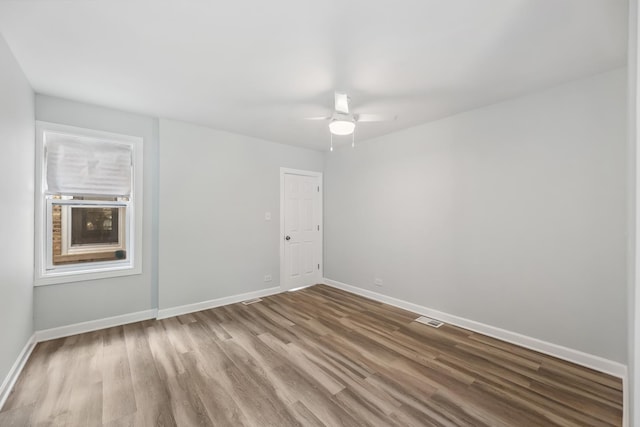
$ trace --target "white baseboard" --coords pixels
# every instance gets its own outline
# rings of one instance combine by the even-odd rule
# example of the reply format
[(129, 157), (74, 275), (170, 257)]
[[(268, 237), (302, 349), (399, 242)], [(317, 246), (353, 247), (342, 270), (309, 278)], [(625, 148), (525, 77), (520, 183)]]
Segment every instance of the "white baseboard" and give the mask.
[(50, 340), (98, 330), (156, 318), (157, 310), (151, 309), (112, 317), (83, 322), (50, 329), (36, 331), (35, 335), (37, 342), (47, 341)]
[(266, 296), (282, 292), (281, 287), (274, 287), (253, 292), (235, 295), (218, 299), (159, 310), (153, 309), (100, 319), (38, 331), (35, 332), (35, 342), (40, 342), (74, 335), (127, 324), (150, 319), (160, 319), (207, 309), (224, 305), (231, 304), (254, 298)]
[(306, 285), (295, 288), (289, 289), (285, 291), (289, 292), (294, 292), (302, 290), (310, 287), (315, 286), (315, 282), (314, 284)]
[(36, 345), (36, 339), (35, 334), (30, 337), (9, 372), (0, 386), (0, 409), (1, 411), (26, 363)]
[(328, 278), (324, 278), (324, 284), (337, 288), (429, 317), (437, 319), (456, 326), (476, 332), (536, 351), (614, 376), (626, 380), (627, 374), (627, 366), (617, 362), (569, 348), (482, 323), (429, 308), (354, 286), (339, 282)]
[(168, 308), (158, 310), (157, 318), (160, 319), (181, 315), (217, 307), (236, 303), (255, 298), (264, 297), (282, 292), (281, 287), (273, 287), (266, 289), (215, 299), (191, 304), (190, 304)]

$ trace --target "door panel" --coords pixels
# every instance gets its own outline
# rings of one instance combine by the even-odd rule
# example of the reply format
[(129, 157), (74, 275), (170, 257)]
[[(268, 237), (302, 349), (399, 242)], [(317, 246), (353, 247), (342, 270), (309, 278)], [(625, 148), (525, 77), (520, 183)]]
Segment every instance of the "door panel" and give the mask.
[(301, 275), (300, 266), (300, 243), (290, 243), (290, 262), (289, 277), (293, 278), (297, 278)]

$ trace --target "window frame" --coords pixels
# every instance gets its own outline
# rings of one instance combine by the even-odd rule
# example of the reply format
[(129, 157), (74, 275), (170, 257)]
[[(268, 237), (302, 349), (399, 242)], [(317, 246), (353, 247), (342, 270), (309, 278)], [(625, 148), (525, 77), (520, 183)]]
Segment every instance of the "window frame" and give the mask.
[[(55, 204), (61, 205), (61, 222), (66, 228), (66, 232), (61, 233), (61, 255), (76, 255), (98, 253), (102, 253), (106, 250), (112, 251), (119, 250), (126, 250), (128, 237), (126, 231), (130, 226), (130, 203), (123, 201), (104, 201), (84, 200), (60, 201), (51, 199), (47, 199), (47, 215), (51, 215), (52, 210), (48, 206)], [(118, 243), (112, 244), (99, 244), (95, 243), (81, 244), (79, 248), (74, 246), (72, 242), (73, 238), (72, 210), (75, 208), (88, 208), (97, 206), (103, 208), (126, 209), (126, 215), (118, 214)], [(53, 238), (53, 232), (49, 231), (50, 237)], [(49, 219), (46, 220), (49, 227), (50, 225)]]
[[(52, 215), (53, 209), (53, 205), (61, 205), (61, 223), (69, 229), (62, 233), (62, 256), (100, 254), (110, 250), (126, 249), (131, 246), (129, 233), (125, 233), (132, 223), (130, 202), (122, 201), (75, 200), (45, 198), (46, 207), (45, 210), (47, 230), (47, 236), (46, 249), (53, 248), (53, 220)], [(124, 235), (122, 240), (119, 245), (112, 245), (92, 244), (84, 246), (82, 250), (74, 247), (69, 242), (65, 242), (71, 234), (71, 221), (69, 212), (65, 216), (65, 211), (69, 211), (75, 207), (127, 208), (125, 218), (118, 217), (120, 227), (119, 234)], [(56, 265), (54, 262), (54, 254), (50, 251), (46, 251), (46, 265), (47, 271), (51, 270), (68, 271), (95, 269), (94, 264), (105, 265), (104, 263), (108, 263), (113, 266), (130, 264), (130, 259), (118, 260), (83, 262), (75, 264), (66, 264)], [(65, 245), (67, 251), (69, 252), (65, 253)]]
[[(139, 137), (46, 122), (36, 121), (36, 178), (35, 201), (36, 215), (35, 234), (36, 262), (34, 286), (40, 286), (142, 274), (143, 153), (143, 138)], [(46, 132), (59, 133), (127, 145), (131, 146), (133, 166), (131, 194), (128, 201), (73, 200), (55, 199), (47, 197), (45, 179), (45, 136)], [(76, 205), (81, 206), (85, 205), (126, 207), (126, 218), (123, 225), (128, 225), (127, 229), (119, 232), (125, 233), (127, 260), (99, 261), (52, 266), (52, 242), (53, 232), (50, 217), (51, 208), (54, 203), (70, 206)]]

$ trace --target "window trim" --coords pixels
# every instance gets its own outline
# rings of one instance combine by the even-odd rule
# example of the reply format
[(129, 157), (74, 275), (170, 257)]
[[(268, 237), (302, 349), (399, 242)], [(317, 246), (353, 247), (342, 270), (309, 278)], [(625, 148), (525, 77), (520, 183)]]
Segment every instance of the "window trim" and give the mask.
[[(142, 274), (143, 169), (143, 137), (132, 136), (40, 121), (36, 121), (36, 165), (35, 211), (36, 215), (35, 228), (35, 269), (34, 286), (41, 286)], [(113, 202), (127, 207), (127, 215), (130, 215), (130, 227), (126, 236), (127, 254), (127, 261), (101, 261), (61, 266), (50, 269), (48, 256), (50, 252), (52, 235), (48, 218), (48, 209), (52, 201), (45, 198), (45, 165), (44, 134), (47, 132), (66, 133), (78, 136), (111, 141), (131, 145), (133, 160), (132, 188), (129, 202)], [(94, 204), (107, 205), (112, 202), (80, 200), (80, 205)]]

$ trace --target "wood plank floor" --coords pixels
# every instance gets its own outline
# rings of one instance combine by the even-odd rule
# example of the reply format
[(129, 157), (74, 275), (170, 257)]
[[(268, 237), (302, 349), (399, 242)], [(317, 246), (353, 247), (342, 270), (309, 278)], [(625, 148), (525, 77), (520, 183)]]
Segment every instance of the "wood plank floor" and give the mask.
[(221, 426), (360, 425), (383, 426), (620, 426), (622, 415), (622, 385), (618, 379), (449, 325), (436, 329), (414, 322), (415, 314), (322, 285), (301, 290), (272, 296), (252, 305), (237, 304), (157, 321), (147, 321), (41, 343), (37, 346), (0, 415), (0, 426), (44, 425), (61, 426)]

